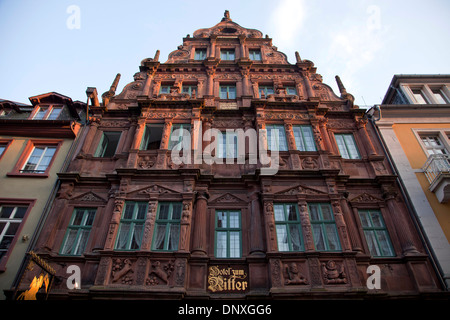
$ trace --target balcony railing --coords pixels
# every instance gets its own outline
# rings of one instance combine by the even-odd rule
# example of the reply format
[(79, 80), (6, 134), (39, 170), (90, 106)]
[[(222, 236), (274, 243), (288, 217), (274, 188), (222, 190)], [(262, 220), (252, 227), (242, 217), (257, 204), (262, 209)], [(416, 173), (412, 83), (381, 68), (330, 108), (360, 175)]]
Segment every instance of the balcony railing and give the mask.
[(439, 176), (446, 173), (450, 173), (450, 155), (446, 154), (433, 154), (435, 155), (430, 155), (426, 162), (422, 168), (430, 184), (433, 184)]

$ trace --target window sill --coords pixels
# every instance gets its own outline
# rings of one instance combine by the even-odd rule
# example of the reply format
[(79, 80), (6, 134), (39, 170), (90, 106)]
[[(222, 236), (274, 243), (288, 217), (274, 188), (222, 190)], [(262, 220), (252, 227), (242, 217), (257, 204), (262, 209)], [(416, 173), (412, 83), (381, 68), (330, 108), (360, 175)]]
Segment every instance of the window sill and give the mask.
[(48, 172), (44, 173), (26, 173), (14, 172), (10, 172), (5, 175), (9, 177), (32, 178), (48, 178), (49, 176)]

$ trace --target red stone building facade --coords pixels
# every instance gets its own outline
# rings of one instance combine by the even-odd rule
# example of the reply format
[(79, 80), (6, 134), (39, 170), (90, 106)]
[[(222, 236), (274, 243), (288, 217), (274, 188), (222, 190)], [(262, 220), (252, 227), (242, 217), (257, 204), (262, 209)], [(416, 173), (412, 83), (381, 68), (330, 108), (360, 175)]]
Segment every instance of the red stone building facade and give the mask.
[[(346, 298), (435, 295), (442, 292), (440, 280), (423, 245), (382, 148), (364, 115), (337, 77), (340, 93), (339, 97), (324, 83), (312, 61), (302, 59), (297, 52), (294, 65), (272, 44), (272, 40), (257, 30), (244, 28), (232, 21), (227, 11), (222, 21), (213, 27), (195, 31), (193, 36), (188, 35), (164, 64), (159, 61), (159, 51), (154, 58), (143, 59), (133, 82), (125, 86), (119, 95), (114, 94), (120, 75), (99, 103), (95, 91), (90, 88), (90, 123), (66, 172), (60, 173), (61, 188), (39, 236), (35, 251), (55, 269), (60, 280), (53, 284), (49, 298), (127, 298), (138, 299), (161, 298)], [(66, 285), (67, 267), (75, 264), (81, 269), (80, 290), (69, 290)], [(177, 162), (173, 152), (181, 140), (200, 152), (189, 151), (190, 161)], [(216, 129), (224, 135), (217, 137), (213, 164), (208, 163), (208, 129)], [(366, 283), (369, 265), (379, 266), (380, 289), (369, 289)], [(260, 150), (263, 144), (269, 145), (271, 164), (264, 162)], [(276, 173), (263, 172), (278, 159)], [(249, 135), (242, 139), (235, 129), (241, 129)], [(245, 146), (245, 154), (238, 152)]]

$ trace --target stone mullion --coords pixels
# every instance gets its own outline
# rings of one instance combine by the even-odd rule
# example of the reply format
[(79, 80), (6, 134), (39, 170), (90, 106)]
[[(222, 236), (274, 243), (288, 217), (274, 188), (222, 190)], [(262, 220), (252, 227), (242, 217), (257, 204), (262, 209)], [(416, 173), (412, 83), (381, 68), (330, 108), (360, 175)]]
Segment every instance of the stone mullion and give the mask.
[(151, 247), (151, 244), (153, 236), (154, 228), (156, 218), (158, 203), (159, 202), (155, 199), (151, 199), (148, 203), (148, 208), (146, 216), (146, 218), (144, 226), (144, 233), (142, 239), (141, 250), (144, 251), (150, 251)]

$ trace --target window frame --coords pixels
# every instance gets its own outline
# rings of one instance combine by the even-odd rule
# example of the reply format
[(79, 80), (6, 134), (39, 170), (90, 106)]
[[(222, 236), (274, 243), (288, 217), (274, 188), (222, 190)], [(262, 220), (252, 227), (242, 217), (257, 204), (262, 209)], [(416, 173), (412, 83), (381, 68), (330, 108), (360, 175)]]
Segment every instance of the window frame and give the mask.
[[(300, 217), (298, 205), (297, 203), (284, 202), (282, 203), (273, 203), (273, 207), (275, 226), (275, 232), (277, 236), (277, 245), (278, 251), (283, 252), (301, 252), (305, 251), (305, 246), (303, 238), (302, 230), (302, 226)], [(288, 250), (280, 250), (279, 234), (277, 226), (281, 226), (279, 225), (285, 226), (286, 235), (287, 239)], [(299, 250), (293, 250), (293, 245), (291, 239), (291, 230), (290, 226), (297, 226), (300, 241)], [(296, 211), (296, 220), (289, 220), (289, 213), (287, 209), (288, 206), (294, 206)], [(283, 212), (284, 220), (277, 220), (276, 215), (276, 206), (283, 206)]]
[[(236, 85), (235, 83), (231, 84), (226, 84), (226, 83), (224, 84), (220, 84), (219, 87), (219, 98), (222, 100), (235, 100), (237, 97)], [(226, 88), (226, 96), (225, 98), (222, 94), (222, 89), (225, 88)], [(231, 93), (234, 94), (234, 97), (229, 97), (231, 96), (230, 91), (230, 89), (233, 89), (235, 91)]]
[[(234, 61), (236, 58), (236, 52), (235, 48), (221, 48), (220, 51), (220, 59), (223, 61)], [(231, 51), (232, 53), (232, 60), (231, 57)], [(225, 59), (223, 58), (224, 56), (225, 54)]]
[(0, 154), (0, 160), (1, 160), (7, 151), (13, 140), (7, 139), (0, 139), (0, 148), (4, 148), (4, 149)]
[[(293, 125), (292, 128), (293, 133), (296, 147), (297, 150), (301, 151), (308, 152), (312, 151), (313, 152), (317, 151), (317, 147), (315, 142), (313, 130), (311, 125)], [(305, 136), (304, 131), (304, 129), (308, 129), (310, 134), (313, 149), (311, 150), (307, 150), (310, 149), (307, 145)], [(298, 129), (299, 135), (299, 140), (300, 138), (302, 143), (299, 147), (298, 140), (296, 134), (296, 130), (294, 129)]]
[[(218, 143), (218, 147), (217, 158), (224, 159), (237, 159), (238, 155), (238, 137), (237, 133), (233, 131), (234, 132), (221, 131), (221, 134), (220, 139)], [(229, 149), (230, 143), (231, 140), (233, 147), (232, 151)]]
[[(146, 217), (148, 209), (148, 202), (144, 201), (125, 201), (125, 205), (124, 205), (120, 220), (119, 226), (116, 237), (114, 248), (114, 250), (119, 251), (137, 251), (141, 249), (144, 233)], [(129, 225), (128, 232), (126, 238), (125, 248), (118, 248), (120, 237), (120, 233), (122, 229), (125, 224)], [(135, 226), (142, 226), (140, 242), (138, 248), (131, 248), (133, 238), (136, 231)], [(133, 210), (131, 219), (125, 218), (127, 206), (133, 204)], [(139, 213), (139, 204), (145, 204), (145, 210), (144, 217), (140, 219), (137, 217)]]
[[(358, 160), (362, 159), (361, 154), (358, 147), (356, 143), (356, 140), (353, 133), (334, 133), (334, 135), (337, 146), (339, 153), (343, 159), (354, 160)], [(347, 146), (347, 142), (344, 138), (350, 136), (358, 157), (354, 157), (350, 154), (348, 144)], [(342, 140), (344, 144), (345, 150), (348, 156), (349, 157), (344, 156), (339, 143), (337, 137), (342, 137)]]
[[(261, 50), (259, 49), (249, 49), (249, 59), (253, 61), (262, 61), (262, 57)], [(255, 59), (255, 54), (259, 54), (259, 59)]]
[[(215, 219), (214, 242), (214, 254), (215, 258), (222, 259), (238, 259), (242, 258), (242, 246), (243, 248), (242, 239), (242, 214), (241, 210), (229, 209), (215, 209)], [(218, 256), (218, 233), (226, 233), (226, 249), (225, 256)], [(235, 233), (238, 232), (239, 238), (239, 246), (238, 250), (239, 256), (231, 256), (231, 233)], [(230, 213), (238, 213), (238, 227), (230, 227)], [(226, 217), (227, 225), (226, 227), (218, 227), (219, 217), (219, 213), (226, 213)]]
[[(195, 48), (194, 55), (194, 60), (197, 61), (202, 61), (206, 59), (207, 57), (207, 48)], [(197, 55), (198, 51), (200, 53), (200, 52), (204, 52), (204, 57), (202, 54), (199, 54), (200, 58), (198, 60)]]
[[(117, 152), (122, 136), (122, 131), (110, 130), (112, 131), (107, 130), (109, 131), (102, 131), (101, 134), (100, 140), (94, 153), (94, 157), (97, 158), (110, 158), (114, 157)], [(108, 134), (112, 134), (113, 133), (118, 133), (119, 135), (118, 139), (117, 140), (117, 144), (115, 148), (115, 150), (113, 154), (109, 156), (105, 156), (105, 153), (108, 148), (109, 141), (105, 148), (102, 146), (106, 135)], [(100, 150), (104, 149), (103, 150), (103, 151)]]
[[(360, 220), (361, 225), (363, 234), (366, 242), (367, 248), (369, 252), (372, 257), (380, 258), (389, 257), (395, 257), (396, 255), (392, 242), (391, 238), (382, 214), (381, 210), (377, 209), (358, 209), (358, 216)], [(387, 242), (388, 247), (391, 254), (387, 255), (379, 254), (381, 255), (374, 255), (369, 245), (368, 236), (366, 235), (366, 231), (373, 231), (375, 239), (376, 248), (380, 253), (383, 251), (378, 238), (376, 231), (380, 231), (384, 232)], [(383, 226), (379, 227), (374, 226), (370, 212), (377, 213), (379, 217), (379, 220)], [(361, 216), (362, 213), (367, 213), (367, 216), (372, 226), (364, 226), (362, 217)]]
[[(182, 206), (182, 201), (163, 201), (158, 203), (158, 207), (155, 222), (152, 243), (152, 251), (165, 252), (175, 252), (179, 250), (180, 234), (181, 228)], [(175, 249), (169, 249), (169, 244), (170, 230), (173, 225), (178, 225), (178, 241)], [(163, 245), (163, 249), (159, 249), (155, 246), (157, 245), (156, 240), (158, 236), (158, 226), (163, 224), (165, 225), (165, 233), (164, 238), (162, 243)], [(167, 219), (160, 219), (161, 206), (162, 204), (169, 205)], [(173, 219), (173, 205), (176, 204), (180, 206), (180, 217), (177, 219)]]
[[(261, 91), (264, 91), (264, 95), (267, 99), (267, 96), (271, 94), (275, 94), (275, 89), (273, 85), (258, 85), (258, 88), (259, 98), (261, 98)], [(271, 90), (270, 94), (269, 92), (268, 94), (268, 90)]]
[[(52, 139), (46, 140), (30, 139), (26, 144), (24, 149), (21, 154), (16, 164), (11, 172), (7, 173), (7, 176), (14, 177), (34, 177), (47, 178), (54, 162), (63, 143), (63, 140), (58, 140)], [(43, 173), (21, 172), (28, 161), (33, 151), (36, 146), (40, 147), (44, 146), (56, 148), (51, 160)]]
[[(165, 123), (147, 123), (145, 126), (144, 133), (142, 137), (141, 144), (140, 142), (139, 150), (156, 150), (160, 149), (163, 134), (164, 124)], [(151, 133), (149, 133), (149, 127), (161, 127), (161, 139), (159, 140), (160, 144), (159, 143), (158, 148), (152, 149), (154, 148), (149, 149), (148, 147), (150, 138), (151, 137)]]
[[(192, 93), (195, 89), (196, 95), (198, 91), (197, 85), (193, 85), (185, 84), (187, 85), (182, 85), (181, 89), (181, 93), (184, 93), (189, 94), (190, 97), (192, 97)], [(184, 90), (187, 89), (187, 91)]]
[[(174, 149), (177, 150), (181, 150), (181, 145), (186, 145), (182, 143), (184, 135), (179, 135), (177, 141), (172, 141), (172, 135), (174, 131), (178, 129), (187, 130), (191, 135), (191, 124), (189, 123), (174, 123), (176, 124), (172, 124), (168, 142), (167, 147), (168, 150), (172, 150), (176, 146), (180, 146), (180, 148)], [(190, 139), (188, 142), (190, 147), (191, 142)]]
[[(289, 149), (287, 141), (286, 132), (285, 128), (283, 124), (266, 124), (267, 142), (267, 150), (273, 151), (274, 150), (278, 149), (278, 151), (288, 151)], [(279, 134), (278, 137), (279, 138), (277, 142), (276, 143), (277, 148), (276, 149), (272, 149), (272, 130), (277, 130), (282, 132), (282, 134)], [(280, 141), (281, 137), (284, 137), (283, 149), (284, 150), (280, 149)]]
[[(60, 115), (62, 112), (64, 105), (60, 104), (42, 104), (44, 105), (40, 105), (36, 106), (31, 115), (29, 119), (34, 120), (57, 120)], [(55, 119), (49, 119), (55, 109), (60, 109)], [(40, 114), (40, 110), (45, 108), (45, 112), (42, 113), (42, 117), (38, 118), (35, 118)]]
[[(6, 206), (11, 207), (28, 207), (24, 215), (21, 220), (20, 224), (17, 229), (14, 236), (7, 249), (5, 253), (0, 259), (0, 272), (6, 271), (6, 265), (11, 255), (17, 241), (20, 235), (28, 217), (36, 201), (35, 199), (19, 199), (8, 198), (4, 199), (0, 199), (0, 207)], [(6, 218), (0, 218), (1, 220)]]
[[(316, 202), (312, 203), (308, 203), (308, 212), (312, 231), (314, 243), (314, 247), (316, 251), (325, 252), (342, 252), (342, 246), (333, 212), (332, 207), (330, 203)], [(333, 230), (337, 240), (337, 249), (330, 249), (329, 242), (328, 238), (329, 236), (326, 226), (330, 225), (334, 226)], [(314, 230), (315, 225), (320, 226), (322, 238), (324, 246), (324, 249), (322, 250), (317, 249), (317, 244), (319, 241)], [(322, 205), (326, 206), (329, 208), (332, 219), (325, 220), (323, 214)], [(317, 206), (318, 210), (317, 212), (320, 219), (316, 220), (313, 220), (311, 206)]]
[[(71, 256), (81, 256), (85, 251), (90, 238), (91, 231), (94, 224), (97, 213), (97, 208), (89, 207), (78, 207), (73, 210), (71, 218), (69, 221), (59, 253), (60, 255)], [(74, 241), (73, 246), (69, 252), (70, 253), (63, 253), (63, 249), (65, 249), (69, 235), (71, 230), (76, 230), (75, 240)], [(82, 232), (88, 230), (87, 238), (82, 249), (80, 253), (77, 254), (75, 253), (80, 251), (80, 239)], [(78, 211), (83, 211), (81, 222), (78, 226), (73, 224), (75, 220)], [(91, 225), (85, 225), (92, 211), (94, 212)]]

